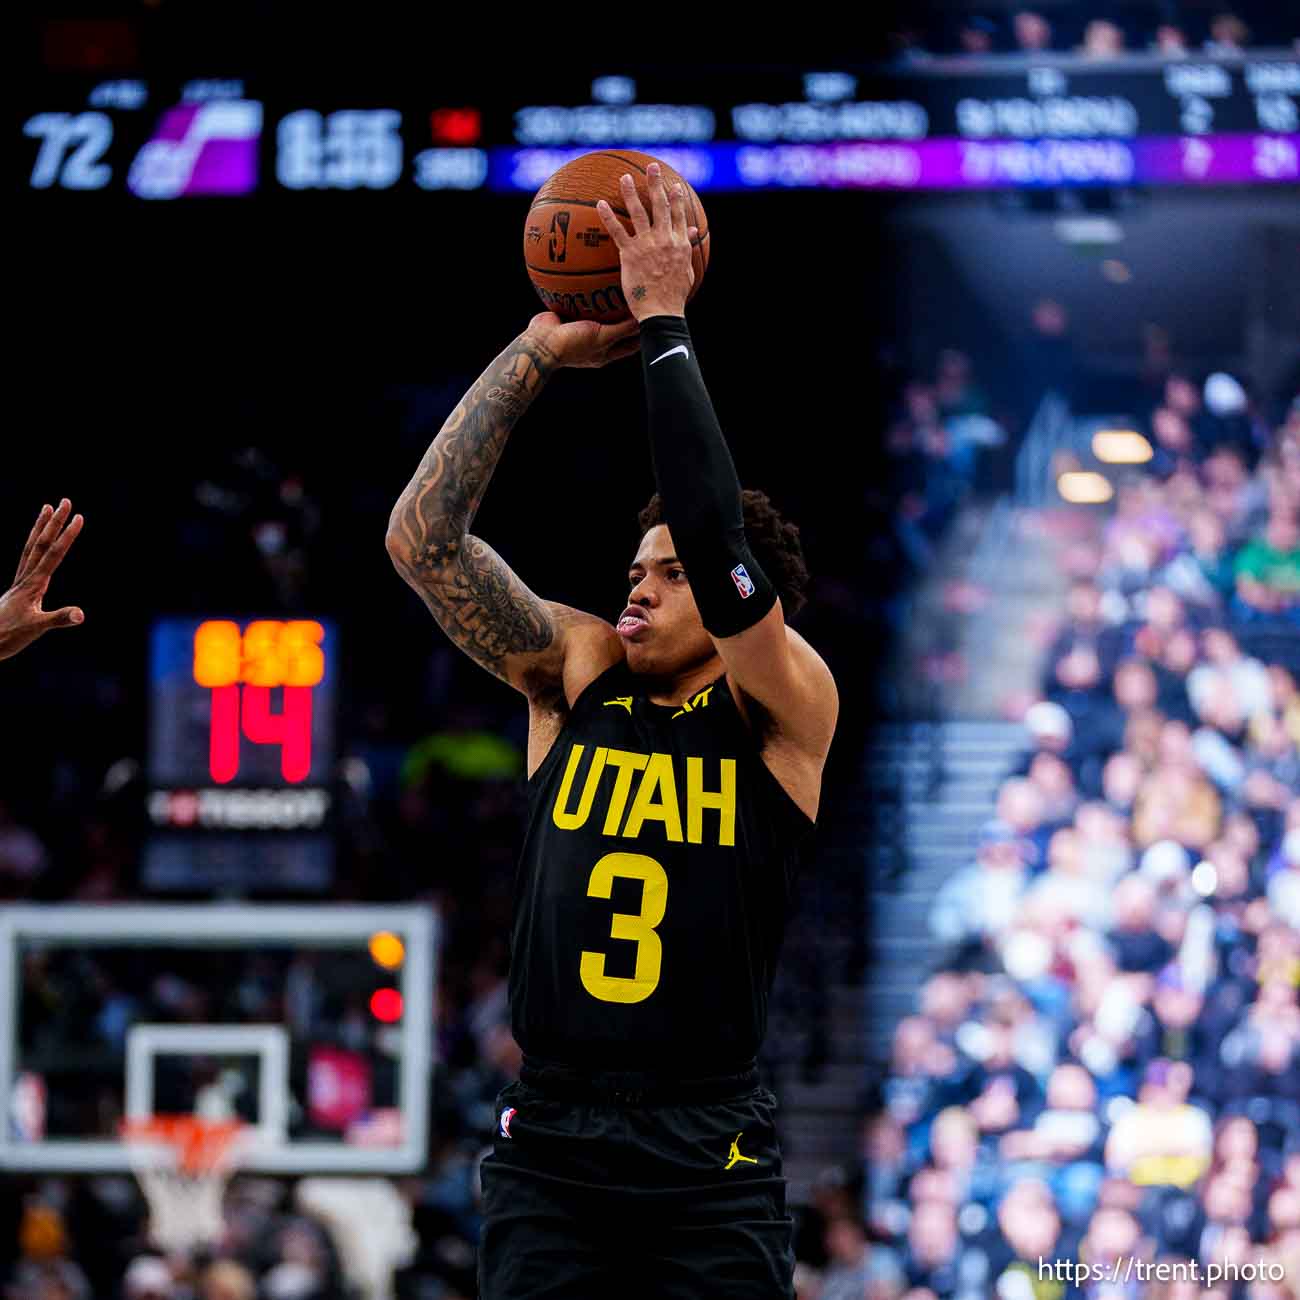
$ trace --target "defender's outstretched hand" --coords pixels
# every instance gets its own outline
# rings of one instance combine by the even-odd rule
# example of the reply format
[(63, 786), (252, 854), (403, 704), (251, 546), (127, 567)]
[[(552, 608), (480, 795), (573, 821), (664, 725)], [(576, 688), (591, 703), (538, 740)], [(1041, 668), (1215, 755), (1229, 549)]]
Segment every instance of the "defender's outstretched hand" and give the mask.
[(651, 201), (652, 216), (647, 215), (630, 174), (625, 174), (620, 181), (623, 202), (635, 232), (630, 236), (607, 202), (598, 200), (597, 212), (620, 254), (622, 288), (630, 310), (638, 321), (657, 315), (684, 316), (686, 302), (695, 279), (692, 261), (693, 241), (699, 237), (697, 228), (687, 226), (685, 189), (677, 183), (669, 193), (659, 163), (648, 164), (647, 185)]
[(637, 354), (640, 347), (638, 320), (630, 320), (611, 325), (582, 320), (565, 322), (554, 312), (542, 312), (532, 318), (525, 332), (541, 343), (555, 356), (557, 364), (564, 367), (599, 368), (615, 360)]
[(83, 526), (83, 517), (79, 514), (69, 519), (71, 503), (65, 498), (55, 510), (47, 505), (42, 508), (24, 546), (13, 585), (0, 598), (0, 660), (10, 657), (53, 628), (76, 626), (84, 621), (81, 608), (68, 607), (46, 612), (42, 607), (49, 581)]

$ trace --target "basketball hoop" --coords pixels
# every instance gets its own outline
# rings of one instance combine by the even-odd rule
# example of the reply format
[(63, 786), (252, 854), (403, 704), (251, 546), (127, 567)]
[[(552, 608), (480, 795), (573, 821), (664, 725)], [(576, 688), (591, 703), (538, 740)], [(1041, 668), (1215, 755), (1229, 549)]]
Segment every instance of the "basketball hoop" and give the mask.
[(247, 1126), (239, 1121), (202, 1119), (193, 1115), (154, 1115), (123, 1120), (120, 1131), (129, 1151), (131, 1164), (150, 1207), (149, 1237), (164, 1251), (182, 1253), (219, 1239), (224, 1229), (222, 1206), (225, 1189), (247, 1143)]

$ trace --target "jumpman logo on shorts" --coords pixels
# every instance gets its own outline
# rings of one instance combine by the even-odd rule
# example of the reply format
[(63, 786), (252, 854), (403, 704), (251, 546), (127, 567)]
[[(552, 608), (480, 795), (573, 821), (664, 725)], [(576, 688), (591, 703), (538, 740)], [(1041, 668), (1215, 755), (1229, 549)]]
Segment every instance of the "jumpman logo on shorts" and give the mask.
[(739, 1162), (759, 1163), (757, 1158), (749, 1157), (741, 1154), (738, 1145), (740, 1139), (743, 1135), (743, 1130), (730, 1145), (729, 1158), (723, 1170), (729, 1170)]

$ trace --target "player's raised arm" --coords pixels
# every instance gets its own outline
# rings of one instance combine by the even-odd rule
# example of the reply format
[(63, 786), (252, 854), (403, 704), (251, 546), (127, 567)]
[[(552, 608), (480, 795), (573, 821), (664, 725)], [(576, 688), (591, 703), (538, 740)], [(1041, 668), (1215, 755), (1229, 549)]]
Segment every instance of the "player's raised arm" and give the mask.
[(43, 601), (51, 578), (82, 528), (84, 518), (79, 514), (69, 519), (72, 504), (65, 498), (57, 508), (44, 506), (38, 516), (22, 552), (13, 585), (0, 598), (0, 660), (11, 657), (51, 629), (79, 625), (85, 619), (80, 607), (66, 607), (52, 611), (43, 610)]
[(420, 595), (451, 640), (483, 666), (529, 696), (561, 680), (574, 632), (618, 646), (616, 634), (598, 619), (538, 598), (489, 545), (469, 531), (511, 430), (559, 367), (597, 367), (638, 351), (636, 320), (610, 326), (584, 321), (564, 323), (554, 313), (541, 313), (486, 369), (450, 415), (391, 513), (385, 544), (400, 575)]
[(606, 202), (596, 209), (620, 253), (623, 290), (635, 317), (640, 320), (650, 439), (656, 479), (674, 549), (683, 565), (699, 614), (730, 676), (744, 693), (761, 703), (784, 733), (812, 754), (823, 757), (835, 724), (838, 705), (833, 679), (821, 658), (798, 636), (787, 631), (777, 591), (752, 554), (745, 535), (741, 484), (699, 368), (683, 312), (693, 280), (692, 231), (687, 225), (684, 190), (678, 185), (670, 196), (657, 163), (651, 163), (646, 177), (653, 211), (647, 215), (630, 176), (622, 177), (622, 198), (635, 232), (629, 235)]

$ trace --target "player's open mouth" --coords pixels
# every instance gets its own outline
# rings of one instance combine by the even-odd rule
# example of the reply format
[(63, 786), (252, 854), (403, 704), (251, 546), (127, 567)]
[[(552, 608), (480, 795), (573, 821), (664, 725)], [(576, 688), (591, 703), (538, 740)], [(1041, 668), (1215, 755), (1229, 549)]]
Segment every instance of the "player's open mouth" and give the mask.
[(649, 626), (649, 621), (642, 610), (637, 607), (628, 607), (620, 617), (616, 626), (616, 632), (625, 637), (630, 637), (643, 630)]

